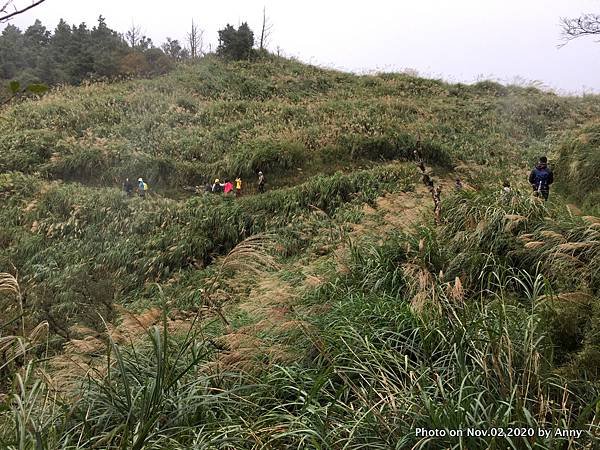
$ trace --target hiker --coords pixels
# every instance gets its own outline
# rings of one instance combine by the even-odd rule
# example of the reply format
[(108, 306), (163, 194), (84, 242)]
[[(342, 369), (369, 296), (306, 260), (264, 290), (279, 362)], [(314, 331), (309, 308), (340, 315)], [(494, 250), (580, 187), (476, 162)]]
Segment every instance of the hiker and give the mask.
[(423, 173), (422, 180), (423, 184), (429, 189), (431, 189), (434, 187), (434, 183), (433, 181), (427, 173)]
[(215, 193), (221, 193), (223, 192), (224, 184), (219, 182), (221, 181), (217, 178), (213, 184), (212, 187), (212, 192)]
[(548, 166), (546, 155), (539, 158), (539, 162), (531, 172), (529, 176), (529, 182), (533, 189), (535, 197), (542, 197), (546, 202), (548, 199), (550, 186), (553, 182), (553, 173)]
[(258, 173), (258, 189), (259, 193), (264, 193), (265, 189), (265, 183), (266, 183), (264, 175), (261, 170)]
[(413, 150), (413, 154), (417, 162), (422, 162), (423, 160), (421, 153), (421, 149), (422, 149), (420, 137), (419, 135), (415, 144), (415, 148)]
[(240, 177), (239, 176), (235, 179), (236, 187), (235, 196), (238, 197), (242, 196), (241, 195), (242, 185), (242, 181)]
[(502, 200), (507, 204), (510, 200), (512, 191), (509, 180), (504, 180), (502, 189), (501, 194)]
[(127, 196), (130, 197), (132, 196), (134, 187), (129, 178), (126, 178), (126, 179), (123, 184), (123, 189)]
[(416, 163), (418, 164), (422, 162), (422, 159), (417, 149), (414, 149), (413, 151), (413, 155)]
[(433, 185), (430, 190), (434, 204), (434, 214), (435, 222), (437, 225), (441, 224), (441, 194), (442, 190), (440, 185), (434, 188)]
[(224, 194), (226, 194), (226, 195), (233, 191), (233, 183), (227, 180), (225, 180), (224, 189)]
[(139, 196), (145, 199), (145, 195), (147, 188), (146, 182), (145, 184), (143, 180), (140, 176), (140, 178), (138, 178), (138, 192)]
[(460, 179), (461, 178), (456, 178), (455, 183), (455, 190), (459, 191), (463, 190), (464, 187)]

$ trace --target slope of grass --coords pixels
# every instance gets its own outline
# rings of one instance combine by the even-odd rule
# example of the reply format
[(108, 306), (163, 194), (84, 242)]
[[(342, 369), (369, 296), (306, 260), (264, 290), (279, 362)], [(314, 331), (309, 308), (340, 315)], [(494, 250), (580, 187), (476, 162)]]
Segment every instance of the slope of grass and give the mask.
[(600, 124), (592, 122), (569, 134), (559, 148), (559, 157), (555, 169), (560, 173), (559, 186), (563, 192), (585, 208), (598, 214), (600, 202)]
[(40, 317), (50, 321), (54, 331), (66, 338), (74, 336), (68, 329), (78, 321), (88, 327), (103, 328), (98, 313), (109, 318), (113, 316), (112, 303), (116, 301), (128, 303), (137, 297), (148, 282), (165, 281), (184, 271), (200, 269), (250, 235), (261, 232), (275, 230), (300, 219), (314, 207), (329, 213), (351, 201), (370, 201), (385, 190), (411, 189), (416, 178), (413, 167), (396, 165), (355, 172), (351, 174), (315, 177), (297, 186), (239, 199), (207, 194), (181, 202), (160, 198), (141, 199), (125, 197), (118, 189), (84, 187), (78, 184), (46, 183), (34, 177), (16, 173), (1, 175), (0, 192), (9, 198), (11, 206), (0, 213), (4, 220), (2, 235), (4, 247), (0, 252), (0, 260), (6, 265), (15, 264), (31, 293), (31, 304)]
[[(600, 105), (596, 97), (566, 98), (532, 89), (481, 82), (469, 87), (397, 74), (356, 76), (273, 57), (257, 62), (225, 63), (211, 57), (156, 79), (60, 88), (38, 101), (27, 101), (3, 109), (0, 115), (0, 244), (0, 269), (18, 276), (21, 288), (0, 289), (0, 305), (12, 316), (0, 322), (0, 351), (10, 356), (10, 365), (0, 365), (0, 445), (4, 448), (539, 448), (592, 448), (597, 439), (600, 384), (598, 218), (572, 216), (557, 195), (549, 205), (520, 192), (532, 160), (541, 153), (550, 153), (571, 129), (557, 165), (557, 180), (576, 201), (594, 202), (581, 193), (594, 183), (594, 125), (578, 128), (598, 116)], [(376, 208), (383, 193), (412, 192), (419, 181), (412, 159), (417, 147), (436, 176), (453, 171), (476, 189), (452, 193), (443, 187), (442, 224), (435, 226), (425, 217), (415, 229), (403, 229), (405, 210), (384, 211), (363, 226), (366, 236), (359, 240), (347, 234), (348, 221), (359, 221), (367, 203)], [(267, 282), (257, 266), (268, 257), (239, 243), (263, 231), (277, 236), (274, 247), (293, 292), (262, 292), (261, 301), (284, 295), (288, 301), (266, 310), (286, 319), (286, 327), (248, 326), (254, 319), (235, 305)], [(424, 438), (416, 435), (416, 428), (445, 429), (508, 427), (582, 429), (582, 438), (513, 436)], [(255, 352), (248, 368), (224, 363), (234, 356), (220, 338), (234, 331), (248, 341), (262, 340), (294, 349), (285, 359)], [(122, 308), (141, 310), (161, 304), (163, 323), (149, 328), (146, 341), (116, 339)], [(58, 389), (48, 358), (66, 343), (68, 348), (88, 346), (71, 387)], [(180, 187), (240, 175), (247, 183), (244, 197), (172, 195)], [(123, 177), (145, 176), (154, 191), (146, 200), (125, 197), (119, 188)], [(267, 172), (268, 193), (256, 196), (251, 181), (258, 169)], [(317, 284), (304, 286), (297, 266), (310, 262)], [(498, 195), (503, 178), (517, 181), (512, 197)], [(171, 329), (176, 316), (190, 319), (185, 328)], [(577, 173), (585, 172), (586, 188), (578, 191)], [(236, 256), (256, 261), (236, 264)]]
[[(4, 424), (11, 420), (24, 432), (20, 440), (3, 435), (4, 443), (34, 443), (36, 426), (42, 442), (50, 448), (60, 442), (67, 448), (106, 447), (195, 448), (460, 448), (589, 448), (597, 440), (598, 365), (589, 352), (595, 350), (597, 312), (589, 316), (588, 306), (598, 302), (594, 278), (583, 277), (577, 286), (565, 286), (563, 277), (573, 280), (580, 268), (562, 266), (546, 252), (566, 250), (527, 246), (538, 232), (548, 236), (548, 226), (570, 229), (573, 220), (562, 207), (548, 210), (538, 200), (517, 194), (509, 204), (486, 193), (459, 195), (446, 204), (443, 227), (424, 226), (411, 232), (393, 232), (380, 243), (376, 233), (368, 240), (353, 243), (347, 271), (329, 273), (327, 282), (306, 292), (295, 317), (304, 327), (283, 337), (302, 351), (304, 357), (284, 364), (262, 364), (249, 369), (219, 368), (213, 361), (228, 350), (214, 346), (207, 336), (209, 323), (190, 335), (169, 334), (166, 325), (149, 330), (147, 342), (128, 349), (109, 344), (114, 366), (87, 379), (76, 392), (57, 397), (55, 404), (69, 410), (69, 422), (61, 423), (64, 413), (35, 407), (49, 389), (29, 372), (17, 395), (23, 407), (3, 416)], [(487, 437), (467, 435), (466, 428), (533, 429), (536, 436), (518, 435)], [(537, 430), (552, 430), (560, 428), (583, 430), (579, 439), (537, 435)], [(465, 430), (463, 437), (424, 437), (417, 434), (417, 429)], [(565, 324), (575, 316), (585, 330), (576, 348)], [(574, 291), (583, 298), (591, 295), (590, 304), (574, 303)], [(584, 244), (587, 236), (576, 233), (569, 240)], [(531, 256), (549, 264), (532, 269)], [(584, 263), (590, 255), (577, 254), (573, 257)], [(488, 264), (456, 264), (481, 260)], [(318, 306), (320, 314), (307, 313)]]
[(60, 88), (36, 102), (30, 101), (5, 109), (0, 122), (0, 133), (6, 137), (0, 144), (0, 169), (40, 173), (47, 178), (116, 185), (125, 177), (143, 176), (154, 186), (201, 184), (217, 176), (253, 178), (257, 170), (268, 171), (274, 181), (297, 173), (297, 169), (310, 173), (388, 159), (411, 158), (415, 140), (421, 139), (425, 155), (431, 163), (445, 166), (471, 160), (478, 164), (524, 164), (531, 159), (531, 152), (545, 149), (553, 132), (582, 121), (598, 112), (597, 102), (559, 97), (533, 90), (488, 84), (470, 86), (454, 85), (397, 74), (361, 77), (316, 68), (277, 58), (256, 63), (225, 63), (207, 57), (197, 65), (183, 66), (171, 74), (156, 79)]

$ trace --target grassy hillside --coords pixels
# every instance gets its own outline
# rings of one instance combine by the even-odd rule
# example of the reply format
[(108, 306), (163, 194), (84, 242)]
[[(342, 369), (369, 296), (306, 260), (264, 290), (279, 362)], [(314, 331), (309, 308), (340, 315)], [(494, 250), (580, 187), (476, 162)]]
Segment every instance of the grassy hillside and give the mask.
[(600, 125), (596, 122), (591, 122), (567, 134), (559, 149), (559, 158), (557, 162), (557, 168), (563, 175), (559, 186), (565, 194), (586, 209), (592, 211), (597, 215), (600, 211)]
[[(556, 182), (579, 206), (593, 205), (595, 125), (600, 109), (597, 97), (567, 98), (533, 89), (483, 82), (468, 86), (395, 74), (356, 76), (277, 58), (251, 63), (229, 63), (209, 58), (156, 79), (60, 88), (41, 99), (12, 105), (0, 111), (0, 272), (12, 273), (0, 278), (0, 305), (8, 314), (0, 323), (0, 403), (0, 446), (8, 448), (394, 448), (590, 448), (598, 432), (600, 385), (598, 218), (574, 216), (554, 190), (549, 205), (531, 197), (525, 180), (532, 162), (542, 153), (556, 161)], [(415, 428), (484, 429), (491, 426), (583, 429), (580, 439), (513, 437), (422, 438)], [(442, 221), (434, 225), (431, 197), (423, 187), (412, 157), (418, 142), (432, 176), (443, 185)], [(243, 198), (190, 193), (182, 188), (240, 175), (247, 183)], [(148, 179), (153, 194), (145, 200), (125, 197), (119, 188), (124, 177)], [(267, 175), (268, 193), (257, 195), (254, 186), (258, 169)], [(503, 179), (511, 180), (515, 189), (510, 198), (498, 195)], [(451, 186), (454, 175), (462, 177), (469, 189), (456, 193)]]
[(213, 59), (205, 59), (201, 64), (182, 68), (167, 76), (149, 80), (110, 84), (93, 84), (80, 88), (61, 88), (37, 102), (27, 102), (6, 110), (0, 123), (0, 132), (5, 137), (0, 144), (0, 169), (40, 174), (51, 179), (63, 179), (91, 184), (115, 185), (125, 176), (145, 176), (152, 186), (188, 185), (210, 180), (216, 175), (254, 177), (258, 167), (279, 177), (270, 177), (279, 185), (302, 169), (305, 174), (393, 159), (410, 157), (415, 140), (420, 136), (427, 157), (434, 163), (449, 165), (461, 159), (483, 164), (520, 163), (543, 148), (547, 135), (574, 125), (597, 113), (597, 101), (560, 98), (531, 89), (505, 87), (485, 81), (472, 86), (454, 85), (397, 74), (358, 77), (343, 73), (319, 69), (280, 59), (253, 64), (239, 63), (228, 65)]

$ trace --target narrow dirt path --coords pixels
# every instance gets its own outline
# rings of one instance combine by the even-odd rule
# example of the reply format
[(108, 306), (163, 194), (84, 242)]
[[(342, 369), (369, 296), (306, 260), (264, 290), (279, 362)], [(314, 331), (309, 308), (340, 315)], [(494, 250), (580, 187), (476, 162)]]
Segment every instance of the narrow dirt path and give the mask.
[[(257, 367), (257, 363), (264, 364), (278, 363), (294, 359), (295, 349), (285, 342), (284, 336), (291, 331), (299, 331), (308, 325), (298, 320), (294, 311), (305, 292), (326, 282), (319, 270), (319, 265), (325, 260), (334, 258), (341, 269), (349, 255), (348, 242), (338, 242), (336, 247), (325, 254), (313, 253), (310, 259), (297, 262), (281, 269), (302, 274), (302, 282), (286, 281), (280, 273), (268, 273), (261, 276), (249, 293), (239, 297), (239, 304), (232, 306), (244, 314), (251, 323), (227, 332), (218, 341), (226, 349), (219, 357), (218, 364), (224, 367), (248, 370)], [(351, 230), (347, 235), (353, 240), (368, 236), (383, 239), (387, 233), (397, 230), (408, 229), (418, 223), (427, 208), (432, 209), (430, 195), (426, 187), (420, 186), (413, 192), (387, 193), (375, 200), (374, 207), (366, 205), (362, 208), (363, 218), (359, 223), (351, 224)]]
[[(235, 292), (236, 303), (228, 306), (227, 313), (245, 317), (243, 325), (228, 329), (215, 342), (221, 350), (217, 359), (213, 364), (221, 368), (244, 370), (252, 370), (265, 365), (285, 362), (296, 358), (297, 350), (285, 338), (290, 332), (299, 331), (308, 324), (300, 322), (294, 310), (306, 290), (313, 289), (327, 281), (320, 269), (320, 265), (333, 259), (341, 272), (349, 255), (348, 241), (331, 242), (326, 252), (310, 251), (302, 259), (283, 267), (281, 272), (269, 272), (253, 278), (245, 274), (236, 274), (229, 282)], [(363, 216), (359, 223), (350, 223), (348, 237), (352, 240), (370, 236), (383, 240), (388, 232), (410, 228), (418, 222), (426, 211), (432, 209), (430, 194), (424, 186), (418, 186), (413, 192), (387, 193), (376, 199), (373, 206), (363, 205), (362, 210)], [(106, 337), (92, 330), (79, 330), (85, 338), (71, 340), (60, 355), (55, 356), (50, 362), (57, 390), (63, 391), (83, 375), (100, 371), (105, 366)], [(138, 342), (144, 338), (148, 329), (161, 323), (162, 315), (160, 309), (154, 308), (139, 314), (133, 314), (123, 309), (121, 315), (123, 319), (119, 325), (109, 325), (108, 331), (115, 342), (123, 344)], [(182, 315), (175, 320), (169, 320), (169, 329), (174, 332), (186, 332), (190, 323), (189, 319)], [(291, 281), (282, 274), (287, 271), (297, 274), (297, 281)], [(249, 283), (253, 287), (248, 290)]]

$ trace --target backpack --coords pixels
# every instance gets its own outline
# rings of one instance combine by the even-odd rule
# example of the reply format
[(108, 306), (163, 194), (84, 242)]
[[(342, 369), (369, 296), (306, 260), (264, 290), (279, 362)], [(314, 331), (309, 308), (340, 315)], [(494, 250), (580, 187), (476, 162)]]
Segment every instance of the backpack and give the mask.
[(534, 168), (534, 182), (536, 189), (543, 190), (548, 190), (549, 186), (548, 182), (550, 178), (550, 171), (546, 168)]
[(144, 191), (146, 191), (150, 188), (148, 186), (144, 181), (143, 186)]

